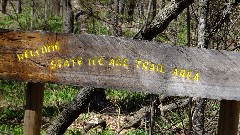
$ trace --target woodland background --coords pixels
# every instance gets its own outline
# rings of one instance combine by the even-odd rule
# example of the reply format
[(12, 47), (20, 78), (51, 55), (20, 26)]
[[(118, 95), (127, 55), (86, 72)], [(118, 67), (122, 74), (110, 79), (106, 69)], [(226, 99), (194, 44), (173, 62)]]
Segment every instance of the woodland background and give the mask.
[[(72, 33), (79, 34), (83, 33), (99, 35), (106, 35), (138, 39), (139, 40), (152, 40), (172, 45), (193, 47), (233, 51), (239, 51), (240, 47), (239, 42), (239, 22), (240, 12), (239, 1), (231, 0), (142, 0), (37, 0), (1, 0), (0, 28), (28, 30), (41, 30), (62, 33)], [(96, 89), (94, 92), (87, 88), (54, 84), (45, 84), (44, 103), (43, 113), (42, 134), (49, 134), (53, 133), (64, 134), (56, 129), (59, 116), (63, 115), (64, 109), (74, 98), (85, 105), (81, 106), (77, 114), (78, 118), (67, 128), (66, 135), (92, 134), (99, 134), (108, 135), (117, 133), (130, 135), (137, 134), (216, 134), (219, 114), (219, 101), (208, 99), (202, 99), (195, 97), (167, 97), (163, 95), (155, 95), (147, 93), (128, 92), (123, 90), (103, 89)], [(23, 134), (22, 128), (24, 112), (25, 98), (26, 82), (17, 82), (0, 80), (0, 134)], [(81, 101), (77, 97), (84, 95), (87, 90), (93, 93), (84, 98), (92, 100), (85, 100)]]

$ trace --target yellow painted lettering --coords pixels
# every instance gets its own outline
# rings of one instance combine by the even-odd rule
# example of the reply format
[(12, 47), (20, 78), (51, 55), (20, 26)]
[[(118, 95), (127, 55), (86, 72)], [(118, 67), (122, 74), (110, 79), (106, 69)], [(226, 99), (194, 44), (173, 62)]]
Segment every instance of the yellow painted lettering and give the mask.
[(50, 70), (51, 68), (52, 70), (57, 68), (55, 67), (58, 65), (56, 65), (54, 60), (51, 60), (50, 66)]
[(139, 59), (134, 60), (136, 61), (136, 68), (141, 68), (139, 66), (141, 62), (141, 60)]
[(185, 76), (186, 70), (183, 68), (182, 68), (179, 73), (179, 76), (184, 78)]
[(114, 58), (110, 58), (109, 62), (109, 66), (114, 66)]
[(39, 54), (39, 52), (37, 48), (36, 51), (35, 51), (38, 56)]
[(197, 71), (193, 79), (193, 80), (198, 81), (199, 81), (199, 73)]
[(142, 64), (142, 69), (147, 70), (148, 70), (148, 61), (144, 61)]
[(52, 51), (55, 51), (55, 45), (51, 44), (53, 45), (50, 45), (50, 46), (52, 49)]
[(95, 56), (90, 60), (92, 61), (92, 65), (95, 65), (95, 60), (96, 56)]
[(51, 48), (50, 44), (48, 47), (47, 45), (47, 51), (50, 52), (51, 52), (50, 48)]
[(64, 63), (64, 67), (69, 67), (70, 65), (68, 60), (65, 60)]
[(103, 64), (103, 57), (99, 57), (98, 60), (98, 64), (102, 66)]
[(165, 71), (163, 69), (163, 65), (159, 64), (157, 64), (156, 68), (156, 72), (165, 73)]
[(62, 59), (58, 59), (57, 62), (58, 67), (61, 68), (62, 66)]
[(78, 65), (82, 65), (82, 57), (78, 57), (77, 60)]
[(57, 40), (55, 43), (55, 48), (57, 52), (59, 49), (59, 42)]
[(192, 70), (188, 70), (187, 75), (186, 73), (186, 78), (189, 79), (191, 79), (191, 74)]
[(17, 54), (18, 60), (24, 59), (24, 55), (22, 54)]
[(88, 58), (88, 65), (90, 66), (91, 65), (95, 65), (95, 59), (96, 57), (95, 56), (91, 58)]
[(42, 54), (47, 53), (47, 48), (44, 46), (41, 47)]
[(175, 67), (172, 72), (172, 75), (177, 76), (178, 75), (178, 71), (177, 67)]
[(128, 65), (127, 60), (129, 59), (125, 58), (124, 58), (122, 63), (123, 67), (128, 67)]
[(117, 57), (116, 60), (116, 66), (121, 66), (121, 57)]
[(28, 51), (27, 49), (24, 53), (25, 58), (28, 58)]
[(76, 59), (72, 58), (70, 59), (72, 63), (72, 67), (74, 67), (75, 61), (75, 60)]
[(150, 71), (155, 71), (155, 65), (152, 61), (149, 68)]
[(91, 65), (91, 58), (88, 58), (88, 65)]
[(35, 56), (32, 51), (33, 50), (30, 50), (30, 54), (33, 58)]

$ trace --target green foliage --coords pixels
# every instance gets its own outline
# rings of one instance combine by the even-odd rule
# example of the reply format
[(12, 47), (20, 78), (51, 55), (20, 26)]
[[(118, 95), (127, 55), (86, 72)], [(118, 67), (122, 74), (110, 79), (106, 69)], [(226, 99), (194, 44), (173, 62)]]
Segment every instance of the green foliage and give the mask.
[(0, 134), (3, 135), (11, 134), (12, 135), (19, 135), (23, 134), (23, 130), (22, 126), (24, 125), (0, 125)]
[(187, 28), (186, 23), (180, 22), (179, 26), (180, 25), (181, 26), (177, 28), (179, 28), (177, 34), (177, 38), (176, 36), (177, 40), (177, 45), (186, 45), (187, 43), (187, 35), (186, 37), (187, 33)]
[(106, 93), (107, 99), (114, 103), (114, 104), (118, 104), (122, 109), (130, 111), (135, 111), (141, 107), (143, 105), (147, 104), (147, 99), (149, 99), (149, 94), (146, 94), (138, 92), (132, 92), (121, 90), (115, 90), (109, 89), (105, 91), (107, 92)]
[[(27, 7), (27, 6), (23, 8), (22, 13), (18, 14), (12, 14), (4, 15), (0, 13), (0, 28), (13, 29), (17, 29), (30, 30), (31, 28), (31, 23), (32, 19), (31, 14), (31, 7)], [(52, 15), (46, 20), (43, 19), (42, 14), (38, 13), (40, 14), (36, 14), (36, 16), (33, 21), (33, 28), (31, 29), (38, 29), (50, 31), (55, 32), (61, 32), (62, 30), (62, 17)]]
[(59, 107), (70, 102), (76, 95), (78, 91), (76, 88), (69, 86), (65, 85), (51, 84), (46, 84), (45, 88), (44, 97), (44, 106), (54, 106)]
[(0, 80), (0, 94), (2, 98), (2, 100), (3, 100), (12, 106), (22, 106), (25, 102), (25, 95), (26, 83), (19, 83), (12, 81), (8, 81)]
[(148, 132), (145, 131), (140, 129), (135, 129), (137, 130), (130, 130), (130, 131), (125, 134), (127, 135), (148, 135)]
[(87, 33), (99, 35), (108, 35), (108, 31), (107, 27), (103, 25), (100, 21), (97, 20), (92, 17), (88, 20), (88, 29)]
[(124, 30), (123, 31), (123, 36), (128, 38), (132, 38), (136, 33), (128, 29)]
[(47, 23), (46, 29), (49, 31), (61, 33), (62, 31), (63, 22), (62, 21), (62, 17), (52, 15), (48, 18)]

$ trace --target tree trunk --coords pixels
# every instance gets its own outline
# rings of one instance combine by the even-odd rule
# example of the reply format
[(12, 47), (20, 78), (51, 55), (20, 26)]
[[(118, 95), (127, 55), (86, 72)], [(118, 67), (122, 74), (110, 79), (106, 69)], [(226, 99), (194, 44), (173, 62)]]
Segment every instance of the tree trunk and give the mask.
[[(178, 16), (189, 4), (193, 3), (193, 0), (180, 0), (181, 1), (174, 2), (170, 2), (161, 10), (158, 13), (155, 17), (151, 22), (150, 24), (146, 24), (134, 37), (134, 39), (152, 40), (153, 38), (166, 29), (170, 22)], [(188, 1), (188, 3), (186, 2)]]
[(5, 14), (6, 14), (7, 1), (8, 0), (2, 0), (2, 13)]
[(127, 22), (130, 23), (133, 21), (133, 18), (135, 6), (135, 0), (131, 0), (129, 1), (128, 10), (128, 15)]
[(152, 0), (152, 17), (153, 19), (156, 15), (156, 10), (157, 0)]
[(87, 20), (88, 16), (87, 13), (85, 11), (81, 10), (77, 12), (75, 16), (75, 19), (77, 23), (77, 28), (76, 28), (74, 33), (87, 33), (87, 28), (88, 18)]
[(66, 130), (77, 117), (78, 119), (79, 113), (80, 115), (83, 111), (88, 105), (93, 98), (95, 94), (96, 91), (97, 90), (91, 87), (84, 87), (73, 100), (61, 113), (54, 121), (52, 125), (50, 126), (49, 127), (47, 131), (49, 135), (63, 135)]
[(119, 14), (124, 15), (125, 7), (125, 5), (124, 0), (119, 0)]
[(32, 3), (31, 7), (32, 5), (31, 18), (31, 31), (33, 28), (35, 17), (35, 1), (33, 0), (32, 1), (31, 5)]
[(136, 21), (138, 26), (136, 27), (139, 28), (140, 28), (141, 23), (140, 25), (141, 22), (141, 19), (143, 15), (143, 11), (141, 10), (143, 10), (142, 6), (143, 8), (143, 1), (142, 0), (138, 0), (137, 3), (137, 20)]
[(166, 4), (165, 0), (160, 0), (161, 1), (157, 3), (159, 3), (160, 10), (161, 9), (165, 7), (165, 2)]
[[(60, 16), (61, 2), (60, 4), (61, 0), (54, 0), (50, 1), (52, 2), (51, 6), (52, 4), (52, 13), (57, 16)], [(64, 0), (63, 1), (64, 3)]]
[(115, 12), (113, 20), (113, 35), (117, 37), (123, 36), (122, 35), (122, 31), (120, 26), (119, 25), (119, 3), (120, 5), (119, 1), (121, 0), (114, 0), (114, 10)]
[(73, 12), (71, 8), (71, 5), (70, 0), (63, 0), (63, 14), (64, 12), (63, 19), (63, 32), (66, 33), (73, 33), (73, 23), (74, 25), (73, 17), (74, 19), (73, 15)]
[(22, 12), (22, 2), (23, 1), (19, 0), (17, 2), (17, 8), (16, 13), (19, 14)]
[(49, 8), (49, 0), (45, 0), (45, 22), (48, 18)]
[(149, 131), (149, 135), (153, 135), (154, 128), (155, 122), (155, 117), (156, 103), (156, 98), (157, 96), (153, 94), (151, 94), (151, 98), (150, 101), (151, 105), (150, 110), (150, 118)]
[(149, 0), (148, 3), (147, 14), (145, 19), (144, 26), (145, 26), (149, 23), (150, 19), (149, 19), (151, 11), (152, 1), (154, 0)]
[(206, 31), (207, 21), (208, 5), (208, 0), (200, 0), (199, 3), (200, 7), (199, 14), (199, 23), (198, 27), (199, 25), (198, 32), (198, 47), (201, 48), (208, 48), (207, 44), (206, 43)]
[[(206, 30), (207, 23), (208, 5), (208, 0), (200, 0), (199, 3), (200, 7), (199, 14), (198, 34), (198, 47), (201, 48), (208, 48), (208, 45), (206, 43), (206, 38), (207, 28)], [(195, 130), (195, 134), (203, 135), (205, 134), (204, 121), (204, 113), (205, 103), (205, 99), (199, 98), (196, 101), (196, 114), (194, 119), (193, 120), (195, 121), (194, 126), (196, 128)]]
[(195, 115), (194, 114), (193, 119), (194, 123), (193, 121), (194, 126), (192, 127), (195, 127), (194, 132), (194, 134), (203, 135), (205, 134), (204, 121), (204, 116), (205, 118), (204, 114), (205, 104), (205, 99), (199, 98), (196, 100), (196, 104)]

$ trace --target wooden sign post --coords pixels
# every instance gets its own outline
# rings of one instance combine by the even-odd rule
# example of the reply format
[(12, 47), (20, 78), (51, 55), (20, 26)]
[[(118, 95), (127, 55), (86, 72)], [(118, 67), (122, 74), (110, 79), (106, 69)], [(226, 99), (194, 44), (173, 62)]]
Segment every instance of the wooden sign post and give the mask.
[(43, 102), (44, 88), (44, 84), (39, 83), (35, 83), (29, 82), (27, 86), (26, 99), (26, 105), (25, 109), (24, 122), (23, 129), (24, 135), (40, 135), (40, 130), (42, 118), (42, 110)]
[(186, 96), (208, 98), (217, 99), (236, 100), (240, 100), (240, 83), (237, 81), (240, 80), (240, 54), (235, 52), (222, 51), (181, 47), (167, 45), (155, 42), (140, 41), (106, 36), (84, 35), (65, 34), (49, 33), (41, 31), (19, 31), (0, 29), (0, 79), (34, 82), (39, 82), (44, 83), (49, 82), (66, 84), (70, 85), (91, 86), (102, 88), (107, 88), (122, 89), (134, 91), (142, 91), (151, 93), (175, 96)]

